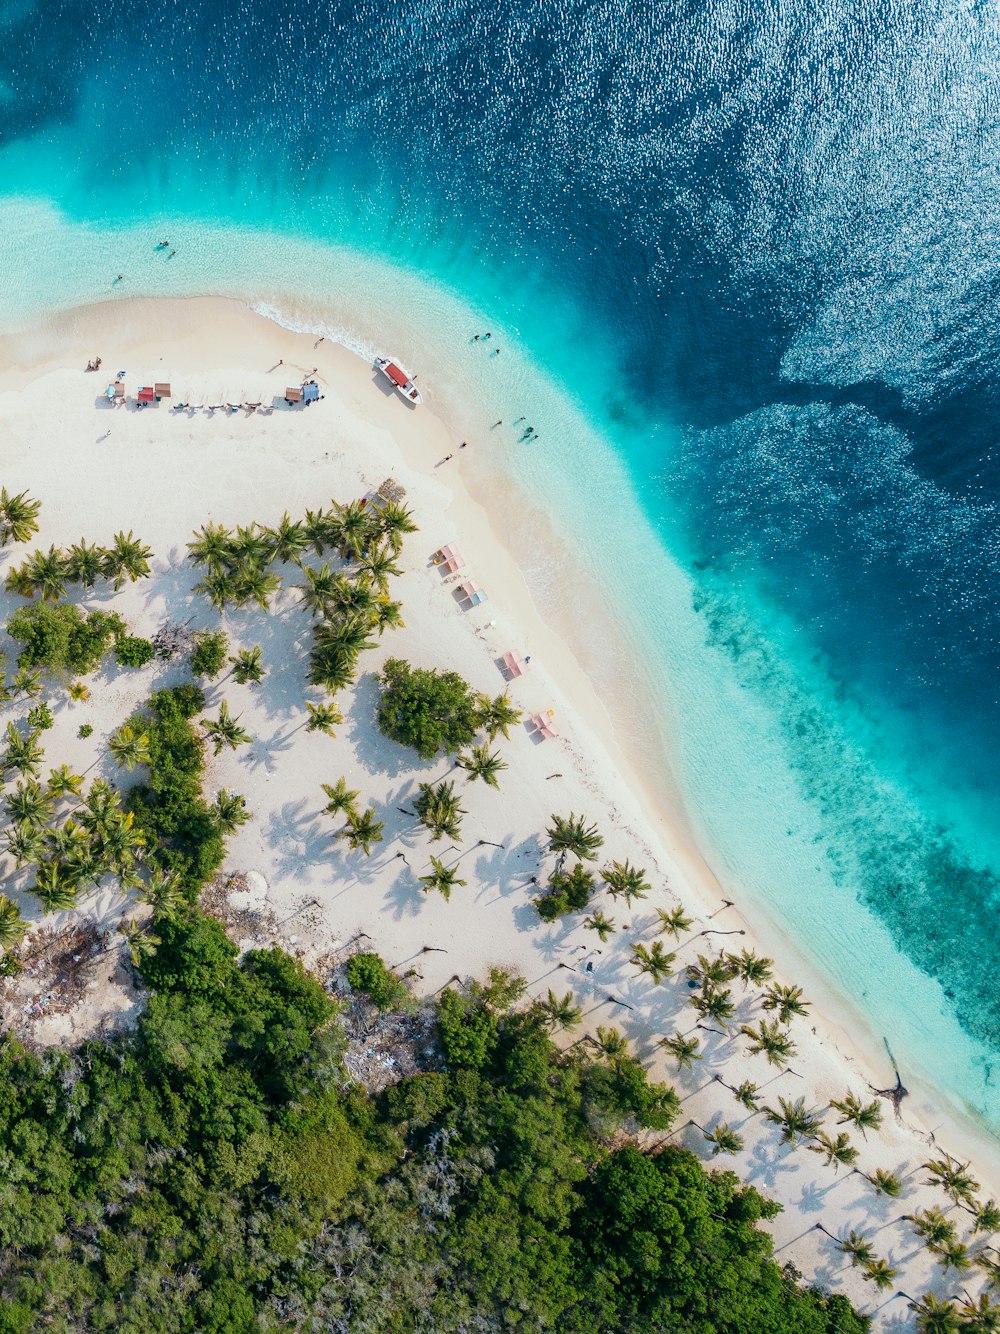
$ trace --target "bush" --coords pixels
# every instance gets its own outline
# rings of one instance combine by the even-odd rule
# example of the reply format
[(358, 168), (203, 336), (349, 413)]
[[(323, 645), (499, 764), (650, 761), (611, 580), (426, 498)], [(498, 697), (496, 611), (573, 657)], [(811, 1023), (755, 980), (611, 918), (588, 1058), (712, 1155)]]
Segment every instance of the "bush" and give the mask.
[(349, 960), (346, 971), (347, 979), (351, 987), (368, 995), (372, 1002), (381, 1010), (397, 1008), (410, 997), (404, 983), (386, 967), (380, 956), (374, 953), (359, 953)]
[(51, 709), (47, 702), (42, 701), (30, 709), (27, 715), (27, 721), (30, 728), (41, 731), (50, 729), (55, 724)]
[(595, 887), (594, 875), (584, 867), (582, 862), (577, 862), (570, 873), (554, 872), (550, 878), (548, 887), (544, 894), (534, 900), (539, 916), (547, 922), (565, 913), (583, 910), (588, 906)]
[(423, 760), (431, 759), (441, 750), (452, 753), (471, 743), (476, 735), (478, 723), (478, 698), (469, 685), (456, 673), (413, 668), (401, 659), (391, 659), (385, 665), (380, 681), (382, 693), (378, 708), (378, 723), (383, 734), (400, 743), (414, 748)]
[(194, 647), (191, 658), (191, 665), (193, 673), (200, 676), (213, 677), (219, 673), (227, 660), (229, 643), (227, 635), (222, 631), (213, 632), (201, 631), (194, 636)]
[(93, 734), (93, 726), (88, 723), (80, 725), (77, 736), (81, 739), (85, 739), (89, 737)]
[(155, 650), (153, 645), (149, 640), (134, 636), (122, 636), (117, 640), (115, 648), (115, 657), (119, 665), (135, 669), (143, 667), (155, 656)]
[(68, 672), (73, 675), (88, 674), (99, 665), (114, 638), (122, 634), (127, 627), (118, 614), (96, 611), (86, 615), (73, 604), (39, 602), (18, 609), (7, 624), (8, 633), (24, 645), (17, 661), (22, 668), (41, 667), (53, 672)]

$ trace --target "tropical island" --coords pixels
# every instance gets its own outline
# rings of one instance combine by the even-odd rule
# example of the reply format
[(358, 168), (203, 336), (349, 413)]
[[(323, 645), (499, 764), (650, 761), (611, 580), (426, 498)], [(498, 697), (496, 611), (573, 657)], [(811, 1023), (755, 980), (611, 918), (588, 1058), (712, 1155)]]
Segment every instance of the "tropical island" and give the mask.
[[(46, 358), (5, 369), (0, 406), (9, 452), (0, 500), (6, 671), (2, 686), (4, 887), (0, 901), (0, 1151), (0, 1330), (659, 1330), (852, 1334), (903, 1319), (932, 1334), (1000, 1328), (992, 1287), (1000, 1270), (1000, 1208), (968, 1157), (906, 1122), (900, 1086), (874, 1087), (861, 1061), (826, 1034), (808, 993), (693, 865), (681, 817), (651, 806), (607, 738), (587, 675), (534, 614), (514, 562), (454, 469), (447, 425), (378, 392), (364, 363), (219, 302), (138, 306), (132, 313), (90, 312), (51, 338)], [(101, 403), (79, 357), (83, 338), (113, 340), (116, 364), (169, 357), (180, 406)], [(212, 411), (212, 386), (238, 377), (276, 411)], [(283, 400), (290, 371), (316, 376), (325, 396), (309, 410)], [(490, 600), (473, 602), (464, 591), (472, 565)]]

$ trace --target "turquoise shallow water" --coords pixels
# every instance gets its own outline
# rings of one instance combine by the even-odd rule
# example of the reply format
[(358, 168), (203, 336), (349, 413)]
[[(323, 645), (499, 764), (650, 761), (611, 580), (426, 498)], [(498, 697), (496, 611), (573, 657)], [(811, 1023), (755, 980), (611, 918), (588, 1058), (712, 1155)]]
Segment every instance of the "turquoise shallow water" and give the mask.
[[(363, 351), (389, 346), (421, 370), (433, 395), (483, 423), (527, 413), (544, 440), (531, 450), (507, 432), (494, 441), (519, 480), (548, 497), (557, 525), (614, 595), (673, 734), (679, 778), (711, 859), (760, 903), (915, 1065), (999, 1125), (991, 1068), (1000, 1037), (997, 787), (998, 551), (996, 513), (996, 36), (990, 15), (946, 5), (759, 8), (598, 4), (424, 5), (401, 16), (370, 5), (128, 4), (108, 13), (84, 2), (36, 8), (26, 0), (0, 7), (0, 322), (9, 327), (49, 310), (131, 294), (219, 292), (243, 296), (296, 325), (333, 331)], [(491, 360), (468, 337), (488, 326), (504, 352)], [(541, 596), (557, 596), (547, 571), (531, 572)], [(177, 255), (154, 251), (167, 235)]]

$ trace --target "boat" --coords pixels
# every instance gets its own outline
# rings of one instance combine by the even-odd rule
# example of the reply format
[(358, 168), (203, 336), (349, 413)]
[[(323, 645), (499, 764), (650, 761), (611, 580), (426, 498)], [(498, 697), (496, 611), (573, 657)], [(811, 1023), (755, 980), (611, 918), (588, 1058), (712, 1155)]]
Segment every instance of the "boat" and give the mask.
[(405, 400), (415, 405), (420, 405), (423, 401), (421, 395), (414, 382), (413, 376), (395, 359), (376, 357), (374, 363), (375, 367), (385, 376)]

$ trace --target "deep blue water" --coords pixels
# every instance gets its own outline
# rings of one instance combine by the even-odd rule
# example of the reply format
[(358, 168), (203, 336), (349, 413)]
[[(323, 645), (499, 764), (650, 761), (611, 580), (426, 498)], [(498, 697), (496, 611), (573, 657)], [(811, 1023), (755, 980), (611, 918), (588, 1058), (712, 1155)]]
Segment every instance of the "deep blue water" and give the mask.
[(228, 221), (350, 246), (438, 280), (521, 332), (525, 347), (570, 389), (625, 461), (664, 543), (694, 576), (708, 640), (727, 655), (738, 681), (774, 707), (804, 794), (823, 818), (826, 866), (887, 924), (901, 947), (942, 985), (968, 1031), (1000, 1049), (1000, 831), (997, 827), (1000, 635), (997, 493), (1000, 136), (997, 89), (998, 19), (986, 6), (927, 3), (674, 4), (643, 0), (420, 4), (406, 9), (367, 3), (77, 3), (0, 3), (0, 194), (53, 201), (67, 219), (106, 228), (143, 217)]

